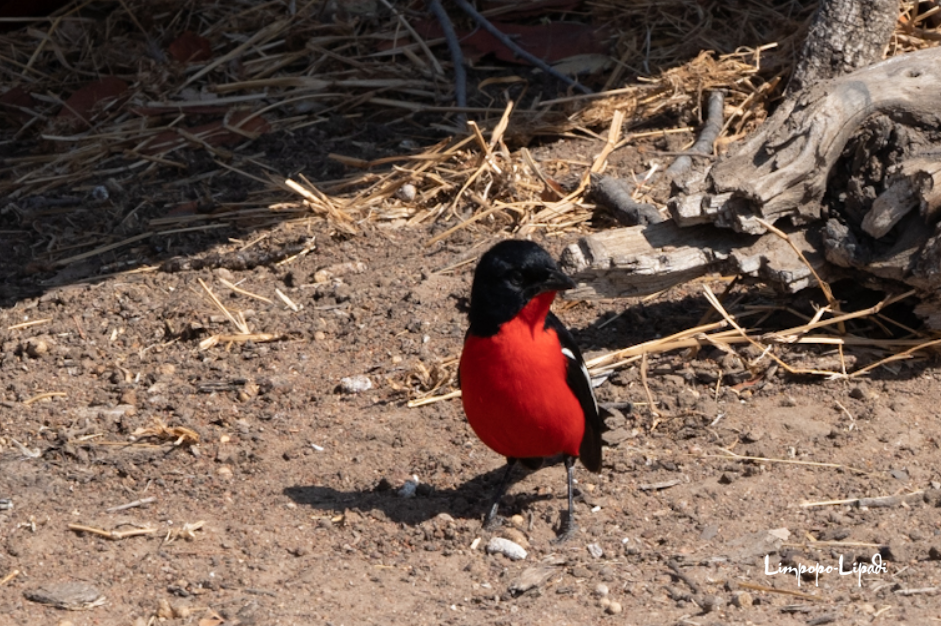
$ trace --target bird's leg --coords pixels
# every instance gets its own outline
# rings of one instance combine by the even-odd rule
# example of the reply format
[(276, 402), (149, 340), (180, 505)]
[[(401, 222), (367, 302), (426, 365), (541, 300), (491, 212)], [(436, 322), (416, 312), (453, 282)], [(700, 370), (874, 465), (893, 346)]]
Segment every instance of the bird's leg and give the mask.
[(512, 471), (518, 459), (508, 457), (505, 473), (498, 484), (496, 488), (492, 502), (484, 521), (484, 528), (491, 529), (495, 526), (498, 519), (497, 514), (500, 501), (505, 494), (509, 484)]
[(576, 457), (566, 455), (564, 462), (567, 472), (567, 488), (568, 510), (563, 516), (560, 526), (560, 533), (555, 542), (560, 543), (564, 542), (570, 539), (576, 534), (577, 528), (574, 517), (574, 468)]

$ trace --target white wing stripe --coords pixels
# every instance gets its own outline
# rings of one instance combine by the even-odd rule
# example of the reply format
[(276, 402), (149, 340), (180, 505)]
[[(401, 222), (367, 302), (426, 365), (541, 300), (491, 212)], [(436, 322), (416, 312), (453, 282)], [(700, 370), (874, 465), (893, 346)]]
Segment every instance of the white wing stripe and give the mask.
[(596, 414), (598, 411), (597, 401), (596, 399), (593, 390), (592, 380), (585, 364), (577, 360), (574, 354), (570, 349), (563, 347), (561, 351), (564, 356), (574, 363), (578, 363), (582, 374), (588, 383), (588, 388), (594, 404)]

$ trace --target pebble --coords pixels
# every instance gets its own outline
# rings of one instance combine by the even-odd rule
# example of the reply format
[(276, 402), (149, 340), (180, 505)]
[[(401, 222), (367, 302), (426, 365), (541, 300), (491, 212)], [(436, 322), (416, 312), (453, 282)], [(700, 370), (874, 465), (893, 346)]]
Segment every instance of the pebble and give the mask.
[(609, 590), (608, 586), (603, 583), (598, 583), (595, 587), (593, 591), (594, 595), (598, 597), (604, 598), (609, 594)]
[(97, 606), (105, 602), (105, 598), (95, 586), (82, 582), (67, 582), (63, 583), (52, 583), (24, 591), (24, 595), (28, 600), (66, 610), (83, 610)]
[(157, 618), (171, 619), (174, 617), (174, 613), (169, 601), (165, 599), (162, 599), (158, 601)]
[(596, 544), (597, 543), (587, 544), (587, 549), (591, 555), (595, 558), (600, 558), (604, 556), (604, 552), (600, 545)]
[(850, 390), (848, 395), (853, 399), (864, 400), (869, 400), (873, 399), (874, 395), (863, 387), (857, 386)]
[(521, 530), (525, 527), (525, 520), (522, 515), (516, 514), (509, 518), (510, 523), (515, 527)]
[(321, 341), (325, 340), (326, 336), (326, 334), (322, 331), (317, 331), (314, 333), (314, 337), (315, 341)]
[(26, 344), (26, 354), (32, 358), (39, 358), (49, 352), (49, 348), (47, 342), (40, 338), (30, 338)]
[(524, 560), (527, 556), (527, 551), (520, 545), (508, 539), (500, 537), (493, 537), (488, 543), (485, 551), (489, 554), (501, 554), (512, 560)]
[(406, 202), (410, 202), (414, 201), (417, 195), (417, 190), (415, 186), (409, 182), (400, 187), (395, 193), (396, 197)]
[(743, 438), (746, 443), (752, 443), (756, 442), (760, 440), (765, 436), (765, 432), (758, 426), (753, 426), (745, 433)]
[(732, 604), (737, 607), (742, 608), (747, 608), (753, 606), (753, 600), (750, 594), (746, 592), (742, 592), (735, 595), (732, 600)]
[(373, 385), (370, 379), (364, 375), (356, 375), (354, 376), (341, 378), (339, 389), (344, 393), (349, 394), (358, 394), (372, 389)]
[(711, 612), (721, 607), (723, 603), (721, 598), (715, 595), (706, 595), (702, 597), (701, 604), (701, 609), (706, 613)]
[(407, 498), (411, 498), (415, 497), (420, 482), (416, 476), (411, 477), (413, 478), (407, 480), (397, 492), (400, 497)]
[(527, 537), (518, 529), (514, 527), (509, 527), (504, 529), (503, 530), (503, 535), (508, 539), (518, 544), (524, 549), (528, 549), (530, 546)]
[(605, 608), (607, 613), (613, 615), (617, 615), (621, 613), (623, 609), (621, 604), (616, 601), (611, 601), (609, 605)]

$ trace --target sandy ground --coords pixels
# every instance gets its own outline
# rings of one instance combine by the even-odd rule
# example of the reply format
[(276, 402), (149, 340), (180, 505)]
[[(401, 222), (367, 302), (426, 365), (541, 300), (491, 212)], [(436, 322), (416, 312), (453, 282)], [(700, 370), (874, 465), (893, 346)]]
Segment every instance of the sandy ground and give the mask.
[[(936, 594), (941, 587), (938, 450), (939, 371), (920, 362), (853, 382), (801, 380), (775, 373), (752, 379), (733, 356), (716, 349), (651, 358), (648, 378), (659, 416), (651, 415), (637, 366), (618, 372), (598, 388), (599, 400), (612, 407), (602, 474), (579, 470), (578, 536), (567, 544), (553, 544), (565, 495), (564, 469), (557, 465), (520, 478), (503, 502), (506, 524), (494, 533), (481, 530), (482, 515), (503, 461), (473, 437), (457, 400), (407, 409), (406, 398), (451, 372), (460, 350), (473, 263), (447, 268), (481, 253), (491, 240), (482, 229), (427, 249), (425, 231), (371, 229), (347, 238), (284, 224), (256, 246), (264, 251), (313, 240), (311, 253), (288, 262), (232, 271), (224, 265), (237, 244), (221, 243), (202, 254), (218, 254), (221, 261), (198, 270), (128, 274), (96, 282), (75, 282), (21, 297), (0, 312), (0, 499), (0, 622), (7, 624), (200, 624), (665, 624), (926, 624), (941, 617)], [(707, 308), (695, 286), (651, 302), (565, 303), (558, 311), (590, 355), (694, 326)], [(200, 342), (236, 329), (209, 300), (199, 278), (258, 333), (274, 334), (276, 342), (225, 343), (201, 350)], [(527, 550), (518, 562), (484, 550), (493, 537), (509, 538)], [(85, 583), (66, 603), (100, 605), (77, 612), (48, 606), (67, 582)], [(120, 539), (72, 528), (76, 524), (101, 530), (145, 532)], [(366, 376), (372, 388), (352, 393), (342, 378)], [(820, 574), (768, 573), (801, 566), (826, 570)], [(295, 312), (276, 297), (276, 287), (299, 307)], [(270, 302), (225, 288), (222, 279)], [(567, 240), (543, 241), (556, 255)], [(146, 499), (140, 506), (109, 512), (109, 508)], [(739, 460), (723, 450), (764, 460)]]

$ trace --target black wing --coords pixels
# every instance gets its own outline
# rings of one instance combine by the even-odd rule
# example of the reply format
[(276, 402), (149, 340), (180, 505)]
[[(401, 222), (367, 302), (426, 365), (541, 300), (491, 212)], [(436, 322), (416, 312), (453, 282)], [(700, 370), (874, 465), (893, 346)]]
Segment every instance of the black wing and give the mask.
[(567, 361), (567, 383), (579, 401), (585, 417), (585, 432), (580, 446), (579, 457), (583, 465), (592, 472), (600, 472), (602, 464), (602, 424), (588, 371), (580, 351), (572, 335), (557, 317), (551, 311), (546, 318), (546, 327), (555, 330), (562, 346), (562, 351)]

